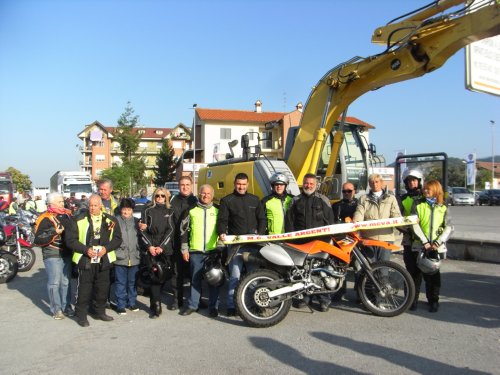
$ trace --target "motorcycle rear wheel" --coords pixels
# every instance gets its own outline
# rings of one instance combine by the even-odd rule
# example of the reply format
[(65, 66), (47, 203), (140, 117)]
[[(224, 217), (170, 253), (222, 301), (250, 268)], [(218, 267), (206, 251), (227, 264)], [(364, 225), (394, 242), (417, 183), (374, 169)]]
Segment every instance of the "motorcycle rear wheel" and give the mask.
[(271, 291), (270, 287), (261, 285), (271, 281), (278, 280), (281, 278), (279, 274), (273, 271), (264, 269), (259, 269), (246, 275), (240, 282), (235, 292), (235, 303), (239, 316), (246, 322), (253, 327), (262, 328), (269, 327), (277, 324), (285, 318), (289, 311), (292, 303), (291, 299), (283, 300), (274, 306), (267, 306), (272, 300), (267, 296), (267, 292)]
[(0, 253), (0, 284), (7, 283), (13, 279), (17, 275), (18, 269), (17, 258), (12, 254), (5, 252)]
[(30, 270), (33, 266), (36, 260), (36, 255), (33, 249), (25, 247), (21, 247), (21, 259), (17, 258), (18, 264), (18, 271), (21, 272), (26, 272)]
[(405, 268), (398, 264), (390, 261), (382, 261), (371, 264), (372, 273), (382, 289), (378, 291), (374, 284), (365, 272), (361, 273), (357, 288), (358, 294), (364, 306), (371, 312), (376, 315), (384, 317), (391, 317), (399, 315), (406, 311), (413, 302), (415, 294), (415, 288), (414, 283), (410, 275)]

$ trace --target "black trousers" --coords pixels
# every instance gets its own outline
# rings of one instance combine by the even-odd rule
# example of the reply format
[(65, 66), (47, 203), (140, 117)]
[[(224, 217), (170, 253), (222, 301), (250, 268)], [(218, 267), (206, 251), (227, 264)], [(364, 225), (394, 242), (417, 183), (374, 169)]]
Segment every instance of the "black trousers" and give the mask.
[(183, 261), (181, 250), (174, 250), (173, 258), (174, 268), (174, 274), (172, 280), (172, 292), (174, 299), (177, 303), (179, 307), (183, 306), (184, 292), (184, 278), (190, 278), (189, 262)]
[(440, 271), (431, 275), (427, 274), (423, 274), (420, 270), (417, 265), (418, 251), (412, 251), (412, 247), (404, 245), (403, 259), (407, 270), (412, 277), (414, 282), (416, 291), (414, 303), (416, 301), (417, 303), (422, 279), (425, 281), (426, 296), (429, 303), (438, 302), (441, 284), (441, 278)]
[(75, 307), (76, 315), (80, 320), (86, 318), (93, 295), (94, 297), (94, 311), (96, 315), (103, 315), (105, 312), (105, 308), (110, 286), (110, 269), (101, 270), (101, 264), (91, 264), (89, 269), (79, 269), (77, 289), (77, 298)]

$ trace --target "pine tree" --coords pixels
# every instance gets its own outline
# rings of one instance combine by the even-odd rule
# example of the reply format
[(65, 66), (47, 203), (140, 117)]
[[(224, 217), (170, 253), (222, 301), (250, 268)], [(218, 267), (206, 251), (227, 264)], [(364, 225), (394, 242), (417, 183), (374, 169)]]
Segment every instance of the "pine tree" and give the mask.
[(155, 170), (154, 184), (157, 186), (164, 186), (165, 182), (171, 181), (175, 181), (176, 171), (176, 165), (177, 161), (175, 157), (174, 151), (171, 145), (168, 140), (164, 140), (159, 154), (157, 158), (157, 164)]

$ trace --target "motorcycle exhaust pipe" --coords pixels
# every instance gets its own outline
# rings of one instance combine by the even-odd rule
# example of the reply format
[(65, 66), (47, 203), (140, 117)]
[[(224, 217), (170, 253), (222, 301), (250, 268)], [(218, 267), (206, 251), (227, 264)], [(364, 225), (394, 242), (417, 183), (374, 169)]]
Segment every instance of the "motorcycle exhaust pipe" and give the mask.
[(271, 298), (275, 297), (298, 290), (305, 288), (305, 284), (301, 282), (292, 285), (281, 288), (268, 292), (268, 296)]

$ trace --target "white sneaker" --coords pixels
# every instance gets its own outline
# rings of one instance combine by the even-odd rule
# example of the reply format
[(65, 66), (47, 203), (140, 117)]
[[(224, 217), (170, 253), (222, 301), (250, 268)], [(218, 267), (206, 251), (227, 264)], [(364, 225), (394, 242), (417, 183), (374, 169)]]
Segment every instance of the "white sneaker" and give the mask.
[(56, 320), (61, 320), (65, 318), (65, 317), (62, 311), (60, 311), (60, 310), (56, 312), (53, 317)]

